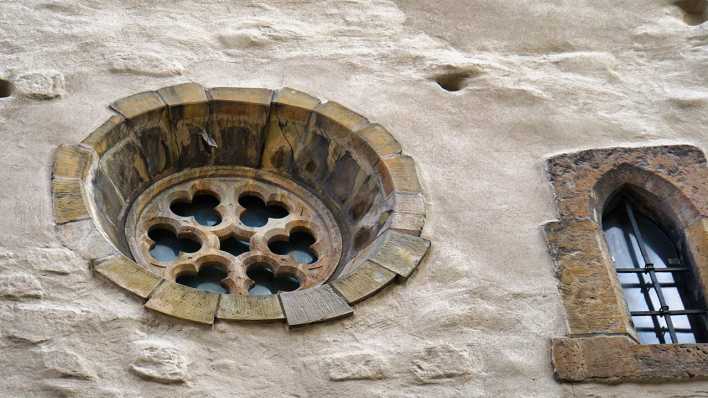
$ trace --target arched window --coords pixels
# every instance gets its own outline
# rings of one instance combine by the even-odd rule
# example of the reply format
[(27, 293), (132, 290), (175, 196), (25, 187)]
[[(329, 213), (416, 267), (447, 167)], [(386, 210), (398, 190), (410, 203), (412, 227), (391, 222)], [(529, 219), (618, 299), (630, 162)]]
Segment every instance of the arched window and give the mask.
[(668, 230), (659, 225), (642, 204), (641, 200), (636, 199), (629, 191), (622, 191), (607, 203), (603, 217), (603, 230), (634, 326), (641, 342), (645, 344), (692, 343), (708, 342), (708, 318), (705, 302), (680, 238), (672, 237)]

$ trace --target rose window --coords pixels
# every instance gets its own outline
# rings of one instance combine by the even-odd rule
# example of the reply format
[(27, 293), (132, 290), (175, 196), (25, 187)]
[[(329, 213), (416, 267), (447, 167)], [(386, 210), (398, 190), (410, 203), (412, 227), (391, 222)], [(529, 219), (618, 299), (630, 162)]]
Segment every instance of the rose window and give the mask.
[(425, 204), (413, 160), (402, 154), (400, 145), (386, 129), (334, 102), (323, 102), (304, 93), (287, 88), (276, 90), (220, 87), (208, 89), (189, 83), (133, 95), (111, 103), (112, 116), (78, 145), (59, 147), (55, 155), (52, 182), (54, 217), (65, 244), (84, 251), (93, 259), (96, 273), (144, 300), (147, 308), (171, 316), (208, 324), (218, 320), (286, 320), (291, 327), (351, 315), (351, 307), (399, 279), (409, 278), (427, 251), (430, 242), (419, 237), (425, 221)]

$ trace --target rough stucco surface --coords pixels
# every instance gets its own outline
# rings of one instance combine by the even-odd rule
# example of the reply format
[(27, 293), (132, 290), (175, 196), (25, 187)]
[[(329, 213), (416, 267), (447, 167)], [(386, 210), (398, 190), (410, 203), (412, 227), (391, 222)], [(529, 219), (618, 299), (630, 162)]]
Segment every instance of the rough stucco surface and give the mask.
[[(548, 339), (566, 334), (565, 319), (540, 225), (557, 217), (550, 188), (543, 173), (543, 159), (553, 154), (592, 147), (685, 143), (708, 149), (705, 131), (708, 120), (708, 24), (688, 25), (681, 9), (664, 0), (502, 1), (298, 1), (229, 2), (214, 0), (174, 1), (0, 1), (0, 74), (16, 82), (16, 96), (0, 100), (3, 183), (0, 206), (0, 395), (4, 397), (221, 397), (228, 396), (537, 397), (708, 396), (708, 383), (603, 386), (558, 384), (552, 377)], [(417, 162), (429, 212), (423, 236), (432, 241), (431, 253), (412, 277), (357, 306), (354, 317), (288, 332), (283, 324), (218, 323), (211, 329), (148, 312), (136, 298), (92, 274), (85, 258), (106, 249), (86, 247), (74, 253), (62, 245), (52, 223), (49, 176), (52, 151), (58, 144), (77, 143), (109, 116), (106, 104), (129, 94), (187, 81), (213, 86), (293, 87), (320, 97), (335, 100), (387, 127)], [(462, 90), (447, 93), (430, 78), (446, 71), (469, 75)]]

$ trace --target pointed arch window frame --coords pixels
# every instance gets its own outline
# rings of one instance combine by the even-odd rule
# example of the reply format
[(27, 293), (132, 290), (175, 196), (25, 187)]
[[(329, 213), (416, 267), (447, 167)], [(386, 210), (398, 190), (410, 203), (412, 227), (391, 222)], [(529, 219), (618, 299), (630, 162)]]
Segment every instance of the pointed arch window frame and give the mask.
[(639, 191), (654, 194), (650, 205), (660, 217), (666, 217), (662, 225), (672, 224), (684, 239), (691, 266), (704, 297), (708, 283), (708, 170), (705, 156), (701, 150), (688, 144), (649, 147), (595, 149), (550, 157), (546, 163), (546, 173), (554, 192), (560, 220), (544, 225), (547, 244), (560, 281), (559, 288), (567, 319), (568, 336), (552, 339), (551, 354), (555, 375), (560, 381), (625, 382), (649, 382), (700, 379), (708, 380), (708, 344), (640, 344), (603, 234), (602, 221), (604, 207), (610, 197), (624, 186), (635, 187)]

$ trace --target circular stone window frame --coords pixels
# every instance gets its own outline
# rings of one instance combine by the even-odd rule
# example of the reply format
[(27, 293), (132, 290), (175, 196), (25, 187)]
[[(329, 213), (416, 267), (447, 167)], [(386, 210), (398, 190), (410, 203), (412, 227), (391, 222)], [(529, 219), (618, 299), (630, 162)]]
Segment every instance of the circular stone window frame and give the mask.
[[(205, 324), (213, 324), (215, 320), (270, 321), (285, 321), (292, 327), (345, 317), (353, 313), (352, 305), (361, 302), (395, 281), (405, 280), (413, 273), (430, 248), (430, 242), (420, 236), (426, 217), (424, 200), (413, 159), (403, 154), (400, 145), (386, 129), (333, 101), (323, 102), (307, 94), (287, 87), (276, 90), (245, 88), (204, 88), (194, 82), (131, 95), (110, 104), (112, 116), (79, 144), (59, 146), (55, 152), (51, 180), (54, 221), (65, 245), (89, 257), (94, 272), (143, 300), (146, 308), (178, 318)], [(130, 132), (137, 128), (161, 128), (176, 140), (181, 129), (190, 129), (192, 123), (211, 116), (216, 111), (225, 111), (234, 120), (245, 123), (255, 116), (268, 121), (275, 112), (300, 120), (305, 132), (314, 126), (346, 146), (346, 154), (335, 159), (335, 166), (352, 158), (362, 159), (372, 174), (365, 181), (376, 185), (384, 197), (384, 211), (374, 220), (366, 220), (349, 239), (355, 249), (329, 280), (313, 287), (263, 296), (212, 293), (182, 285), (149, 271), (125, 253), (130, 253), (120, 227), (111, 224), (125, 209), (120, 188), (140, 186), (138, 194), (170, 174), (183, 170), (166, 170), (156, 179), (155, 165), (134, 161), (130, 170), (118, 169), (112, 178), (101, 171), (110, 154), (121, 148), (124, 157), (141, 144)], [(278, 165), (256, 164), (244, 164), (258, 172), (259, 168), (272, 171)], [(358, 203), (351, 203), (350, 212), (367, 213)], [(204, 144), (213, 145), (209, 132), (202, 128)], [(339, 196), (357, 196), (355, 192), (340, 189)], [(282, 133), (280, 145), (293, 146)], [(105, 196), (103, 189), (120, 192), (113, 196)], [(254, 152), (253, 148), (245, 147), (245, 157)], [(309, 141), (300, 151), (312, 150)], [(152, 125), (155, 113), (160, 115), (156, 125)], [(347, 176), (354, 183), (360, 176)], [(234, 148), (225, 143), (226, 152)], [(268, 150), (255, 147), (255, 152)]]

